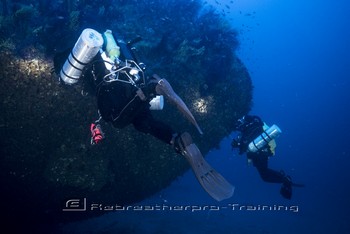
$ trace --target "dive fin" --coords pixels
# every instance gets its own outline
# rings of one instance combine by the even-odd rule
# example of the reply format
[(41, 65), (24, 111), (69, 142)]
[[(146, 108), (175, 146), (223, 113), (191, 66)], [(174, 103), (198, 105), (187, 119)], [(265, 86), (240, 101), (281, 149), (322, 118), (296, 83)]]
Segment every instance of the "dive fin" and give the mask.
[(159, 94), (165, 96), (170, 102), (176, 106), (179, 111), (183, 113), (186, 118), (195, 126), (200, 134), (204, 134), (203, 133), (192, 114), (186, 105), (180, 97), (175, 93), (170, 84), (167, 80), (160, 78), (157, 74), (152, 76), (158, 80), (158, 84), (156, 86), (156, 90), (157, 94)]
[(234, 187), (230, 183), (226, 181), (224, 177), (221, 175), (207, 163), (203, 157), (200, 151), (196, 145), (193, 143), (186, 147), (183, 155), (185, 156), (187, 160), (190, 164), (198, 180), (202, 186), (208, 193), (212, 197), (216, 200), (219, 201), (229, 198), (233, 195)]
[(193, 142), (192, 137), (186, 132), (177, 138), (177, 143), (175, 143), (175, 149), (183, 155), (187, 160), (192, 168), (193, 172), (203, 188), (205, 189), (208, 194), (216, 200), (219, 201), (229, 198), (233, 195), (234, 187), (228, 182), (214, 169), (206, 162), (197, 146)]

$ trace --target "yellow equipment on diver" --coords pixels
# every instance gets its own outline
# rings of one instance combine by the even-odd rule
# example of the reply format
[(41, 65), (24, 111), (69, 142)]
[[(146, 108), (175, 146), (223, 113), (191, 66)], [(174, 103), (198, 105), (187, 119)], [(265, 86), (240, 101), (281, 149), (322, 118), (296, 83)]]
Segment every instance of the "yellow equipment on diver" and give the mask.
[[(272, 140), (267, 144), (271, 147), (270, 148), (271, 151), (274, 157), (275, 154), (275, 149), (277, 145), (276, 146), (276, 142), (274, 138), (273, 140)], [(264, 125), (263, 128), (265, 132), (269, 127), (264, 121)]]
[(103, 34), (104, 41), (105, 45), (105, 49), (107, 56), (114, 62), (118, 57), (119, 59), (120, 53), (120, 48), (117, 44), (114, 38), (111, 30), (106, 30)]

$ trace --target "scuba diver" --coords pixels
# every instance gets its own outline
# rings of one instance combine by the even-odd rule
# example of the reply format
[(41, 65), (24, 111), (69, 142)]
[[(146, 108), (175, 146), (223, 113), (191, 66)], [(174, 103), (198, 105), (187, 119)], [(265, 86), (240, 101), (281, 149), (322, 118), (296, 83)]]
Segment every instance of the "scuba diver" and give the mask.
[(293, 183), (291, 177), (282, 171), (276, 171), (268, 168), (268, 159), (275, 154), (275, 150), (276, 144), (274, 139), (282, 132), (276, 125), (268, 126), (257, 116), (246, 115), (236, 122), (235, 129), (240, 132), (236, 139), (233, 139), (231, 144), (233, 148), (238, 148), (240, 156), (245, 152), (249, 163), (250, 161), (257, 169), (263, 181), (273, 183), (281, 183), (282, 185), (279, 193), (286, 199), (291, 199), (292, 195), (292, 186), (303, 187), (303, 185)]
[(55, 71), (61, 69), (59, 74), (60, 80), (69, 85), (75, 84), (82, 76), (85, 83), (89, 82), (94, 89), (96, 94), (99, 118), (90, 128), (92, 134), (91, 143), (96, 144), (102, 141), (104, 136), (99, 123), (102, 120), (111, 123), (114, 127), (119, 128), (132, 124), (137, 131), (152, 135), (163, 142), (172, 146), (176, 152), (184, 156), (192, 168), (197, 179), (210, 196), (219, 201), (233, 196), (234, 187), (229, 183), (205, 161), (200, 151), (192, 139), (191, 135), (187, 132), (181, 133), (175, 131), (169, 126), (153, 117), (151, 110), (158, 107), (162, 108), (164, 97), (180, 111), (197, 129), (199, 133), (203, 134), (195, 119), (182, 99), (176, 94), (167, 80), (155, 74), (148, 78), (145, 73), (146, 67), (137, 56), (136, 49), (133, 45), (138, 39), (127, 43), (110, 30), (106, 30), (102, 35), (98, 32), (88, 28), (83, 31), (70, 53), (62, 68), (55, 60)]

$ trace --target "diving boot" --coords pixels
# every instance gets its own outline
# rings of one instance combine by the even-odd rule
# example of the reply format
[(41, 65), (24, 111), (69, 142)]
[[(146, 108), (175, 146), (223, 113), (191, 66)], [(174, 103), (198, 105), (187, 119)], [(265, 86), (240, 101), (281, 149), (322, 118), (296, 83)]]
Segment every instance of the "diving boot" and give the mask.
[(287, 199), (291, 199), (292, 195), (292, 184), (293, 184), (291, 180), (291, 177), (289, 176), (285, 176), (284, 178), (284, 182), (282, 184), (280, 191), (280, 193), (283, 197)]

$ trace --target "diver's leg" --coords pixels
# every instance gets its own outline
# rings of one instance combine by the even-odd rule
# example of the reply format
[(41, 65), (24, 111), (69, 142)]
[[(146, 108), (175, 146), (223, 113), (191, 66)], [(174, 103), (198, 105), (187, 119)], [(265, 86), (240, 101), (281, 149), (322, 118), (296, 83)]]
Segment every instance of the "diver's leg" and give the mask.
[(251, 153), (247, 153), (247, 157), (253, 161), (253, 165), (257, 168), (259, 174), (263, 181), (273, 183), (283, 183), (284, 181), (285, 174), (268, 168), (268, 155), (262, 154)]
[(261, 177), (265, 182), (274, 183), (283, 183), (285, 180), (285, 175), (281, 172), (277, 171), (267, 168), (258, 168), (257, 166), (257, 169)]
[(291, 180), (291, 177), (287, 175), (282, 171), (276, 171), (268, 168), (268, 156), (263, 154), (253, 154), (255, 155), (250, 155), (250, 156), (253, 160), (254, 165), (257, 169), (261, 177), (265, 182), (276, 183), (281, 183), (282, 185), (280, 190), (280, 194), (285, 198), (287, 199), (291, 199), (292, 193), (292, 186), (293, 184)]
[(167, 144), (171, 144), (171, 141), (173, 137), (174, 133), (170, 126), (167, 125), (162, 122), (157, 120), (153, 118), (152, 114), (148, 110), (143, 112), (133, 120), (133, 124), (136, 130), (148, 134), (150, 134), (159, 139)]
[(185, 157), (190, 164), (198, 180), (204, 189), (215, 199), (219, 201), (229, 198), (233, 195), (234, 187), (229, 183), (205, 161), (197, 146), (193, 142), (192, 137), (188, 133), (178, 134), (174, 133), (169, 126), (153, 118), (150, 112), (146, 111), (133, 120), (133, 124), (138, 131), (150, 134), (168, 144), (173, 145), (174, 149)]

